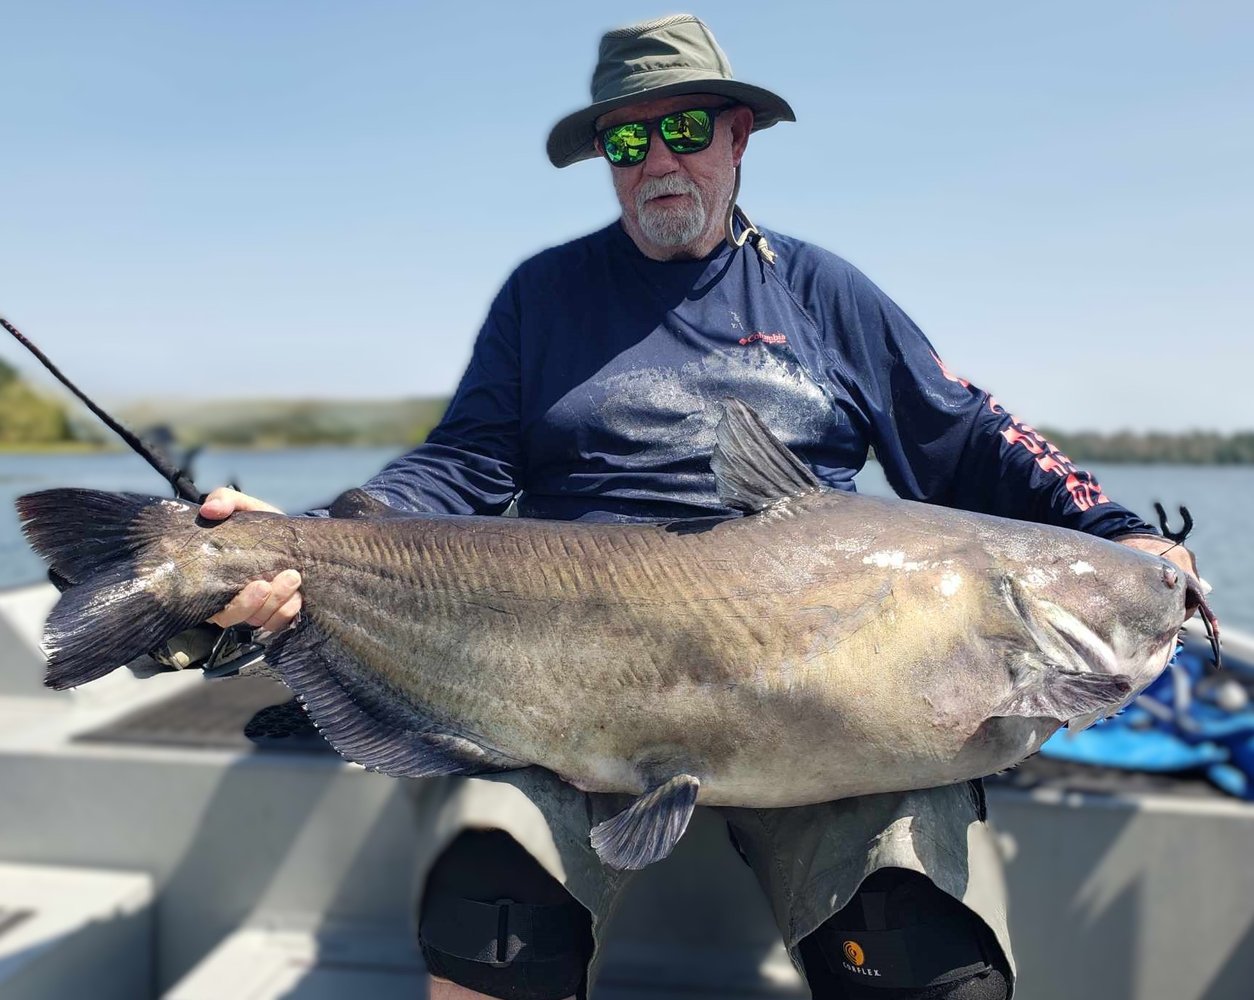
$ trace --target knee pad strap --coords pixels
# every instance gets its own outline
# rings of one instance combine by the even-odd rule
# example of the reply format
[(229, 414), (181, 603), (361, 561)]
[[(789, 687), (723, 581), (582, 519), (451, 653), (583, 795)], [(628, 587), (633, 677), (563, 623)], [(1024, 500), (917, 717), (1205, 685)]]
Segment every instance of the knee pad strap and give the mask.
[(441, 895), (430, 900), (419, 929), (423, 944), (450, 956), (502, 968), (516, 962), (542, 962), (563, 959), (575, 952), (588, 921), (587, 912), (575, 901), (554, 905), (527, 904), (505, 899), (490, 903)]
[(591, 915), (507, 833), (499, 830), (464, 830), (438, 858), (427, 879), (419, 920), (419, 941), (429, 972), (476, 992), (509, 1000), (559, 1000), (575, 995), (582, 996), (587, 967), (594, 951)]

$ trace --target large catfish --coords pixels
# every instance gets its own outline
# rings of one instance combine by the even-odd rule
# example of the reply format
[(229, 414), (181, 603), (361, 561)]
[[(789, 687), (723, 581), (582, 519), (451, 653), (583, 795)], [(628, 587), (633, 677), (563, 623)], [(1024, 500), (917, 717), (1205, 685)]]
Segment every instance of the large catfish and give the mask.
[(1119, 708), (1164, 669), (1182, 623), (1203, 600), (1196, 580), (1159, 558), (1070, 530), (825, 489), (744, 404), (731, 401), (719, 425), (712, 463), (721, 499), (747, 516), (670, 524), (605, 525), (490, 517), (396, 516), (360, 491), (346, 493), (327, 520), (245, 512), (211, 523), (182, 501), (74, 490), (51, 490), (22, 497), (17, 503), (30, 543), (72, 584), (46, 623), (47, 684), (62, 689), (95, 679), (214, 613), (247, 581), (293, 567), (303, 576), (304, 609), (296, 626), (273, 641), (265, 656), (329, 742), (347, 759), (389, 775), (477, 774), (540, 764), (583, 790), (638, 794), (635, 804), (593, 830), (592, 843), (606, 864), (638, 869), (669, 854), (698, 802), (772, 808), (963, 781), (1011, 766), (1033, 752), (1063, 723), (1083, 724)]

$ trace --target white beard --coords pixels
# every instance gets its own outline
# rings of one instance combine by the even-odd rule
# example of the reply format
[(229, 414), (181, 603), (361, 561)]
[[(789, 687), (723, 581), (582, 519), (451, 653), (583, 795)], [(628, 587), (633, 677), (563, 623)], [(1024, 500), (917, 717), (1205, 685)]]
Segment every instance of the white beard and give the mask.
[[(648, 241), (658, 246), (674, 247), (685, 246), (702, 235), (707, 227), (708, 213), (699, 189), (693, 182), (677, 174), (669, 174), (643, 182), (636, 194), (637, 221), (642, 232)], [(690, 196), (686, 203), (664, 206), (652, 204), (649, 200), (665, 194), (681, 194)]]

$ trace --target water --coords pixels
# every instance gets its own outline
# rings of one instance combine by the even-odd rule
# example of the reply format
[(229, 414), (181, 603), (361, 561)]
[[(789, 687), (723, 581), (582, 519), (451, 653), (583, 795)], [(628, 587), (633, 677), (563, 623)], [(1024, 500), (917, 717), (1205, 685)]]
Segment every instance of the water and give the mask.
[[(265, 451), (212, 450), (201, 453), (195, 461), (195, 477), (204, 489), (234, 481), (247, 492), (292, 513), (324, 506), (342, 491), (369, 478), (402, 449), (329, 447)], [(171, 495), (158, 474), (133, 452), (112, 453), (0, 455), (0, 587), (43, 579), (44, 566), (22, 537), (13, 502), (20, 494), (52, 487), (73, 486), (161, 495)]]
[[(1170, 528), (1179, 528), (1182, 522), (1177, 509), (1182, 504), (1189, 508), (1195, 523), (1186, 546), (1195, 554), (1201, 575), (1214, 588), (1208, 600), (1222, 624), (1226, 624), (1247, 632), (1254, 632), (1254, 534), (1248, 513), (1254, 508), (1254, 466), (1097, 465), (1084, 462), (1084, 467), (1094, 474), (1107, 496), (1130, 508), (1156, 527), (1158, 523), (1152, 504), (1157, 500), (1168, 510)], [(878, 465), (871, 465), (858, 477), (859, 489), (869, 493), (892, 495)]]
[[(1173, 526), (1180, 522), (1174, 511), (1182, 503), (1189, 507), (1197, 523), (1188, 544), (1197, 556), (1201, 573), (1215, 589), (1210, 602), (1223, 623), (1254, 633), (1254, 536), (1247, 513), (1254, 507), (1254, 467), (1113, 465), (1092, 468), (1108, 495), (1154, 521), (1152, 503), (1159, 499), (1173, 514)], [(293, 513), (322, 505), (345, 489), (364, 481), (391, 458), (398, 449), (329, 447), (258, 452), (218, 450), (203, 453), (196, 462), (197, 481), (208, 486), (235, 480), (247, 491)], [(78, 486), (161, 494), (161, 480), (141, 459), (130, 453), (0, 455), (0, 587), (43, 579), (44, 569), (21, 537), (12, 502), (21, 493), (56, 486)], [(878, 466), (870, 465), (858, 479), (859, 488), (870, 494), (891, 495)]]

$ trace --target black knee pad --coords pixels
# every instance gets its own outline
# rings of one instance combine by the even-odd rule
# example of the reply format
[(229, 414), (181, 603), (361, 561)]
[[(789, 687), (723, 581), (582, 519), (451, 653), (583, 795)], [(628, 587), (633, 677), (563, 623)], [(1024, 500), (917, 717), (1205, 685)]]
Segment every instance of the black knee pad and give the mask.
[(591, 915), (509, 835), (499, 830), (471, 830), (462, 832), (436, 862), (428, 876), (419, 919), (419, 943), (430, 973), (481, 993), (508, 1000), (551, 1000), (584, 995), (586, 970), (593, 953)]
[(1000, 947), (986, 925), (962, 904), (919, 873), (893, 868), (879, 870), (868, 877), (850, 902), (798, 945), (805, 973), (815, 1000), (1007, 1000), (1010, 974)]

